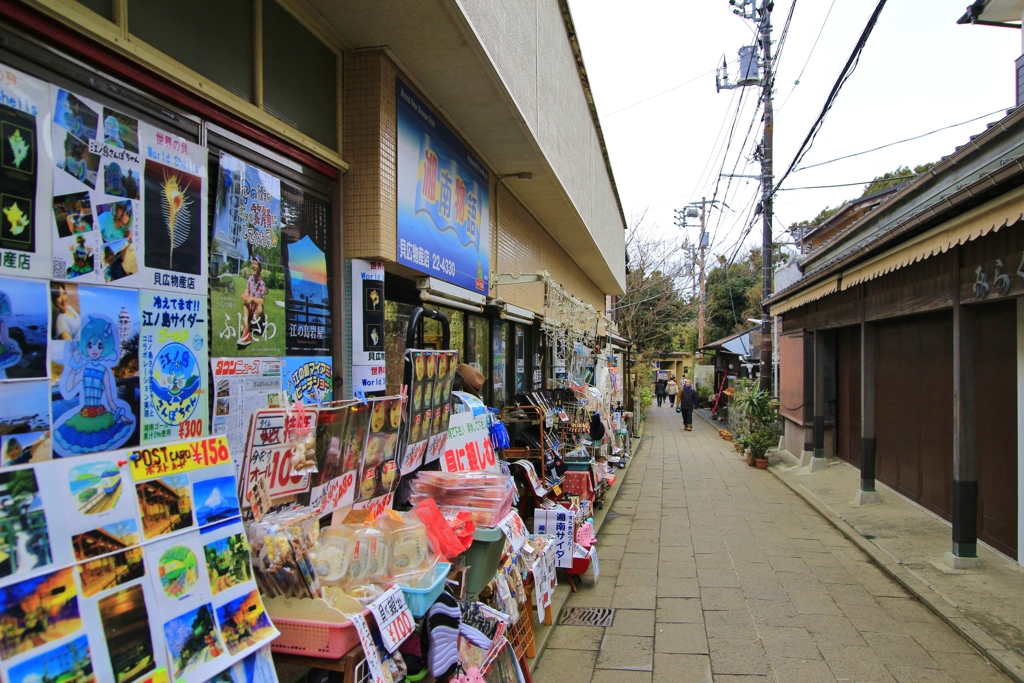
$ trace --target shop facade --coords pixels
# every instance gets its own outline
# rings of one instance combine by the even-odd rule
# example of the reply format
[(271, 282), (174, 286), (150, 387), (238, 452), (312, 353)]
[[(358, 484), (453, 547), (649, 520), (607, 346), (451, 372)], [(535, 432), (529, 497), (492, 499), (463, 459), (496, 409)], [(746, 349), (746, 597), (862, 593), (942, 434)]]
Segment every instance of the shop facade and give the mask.
[(850, 230), (801, 258), (802, 279), (770, 298), (772, 314), (781, 316), (780, 359), (780, 411), (785, 421), (785, 447), (813, 471), (825, 466), (828, 457), (838, 457), (861, 470), (861, 490), (852, 493), (863, 505), (879, 501), (876, 481), (953, 524), (949, 564), (966, 567), (975, 560), (979, 541), (1014, 559), (1020, 559), (1020, 400), (1021, 298), (1022, 202), (1019, 169), (1003, 162), (1018, 155), (1024, 140), (1023, 114), (1016, 109), (994, 127), (889, 197)]

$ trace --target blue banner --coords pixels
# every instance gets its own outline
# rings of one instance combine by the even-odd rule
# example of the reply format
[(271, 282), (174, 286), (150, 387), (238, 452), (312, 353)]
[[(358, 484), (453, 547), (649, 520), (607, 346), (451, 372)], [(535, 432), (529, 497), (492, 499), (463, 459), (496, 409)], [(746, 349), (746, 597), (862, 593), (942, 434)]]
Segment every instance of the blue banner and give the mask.
[(488, 210), (489, 172), (440, 121), (436, 114), (399, 80), (397, 84), (398, 154), (398, 262), (428, 275), (479, 293), (488, 293), (489, 265)]

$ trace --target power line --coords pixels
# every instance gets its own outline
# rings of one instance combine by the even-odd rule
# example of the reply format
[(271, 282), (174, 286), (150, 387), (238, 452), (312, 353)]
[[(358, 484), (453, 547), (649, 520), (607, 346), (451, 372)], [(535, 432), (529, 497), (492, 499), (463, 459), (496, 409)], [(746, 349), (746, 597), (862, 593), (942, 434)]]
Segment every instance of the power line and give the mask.
[(885, 144), (874, 148), (825, 161), (800, 167), (793, 171), (798, 172), (808, 169), (847, 159), (876, 151), (907, 142), (919, 139), (947, 130), (968, 124), (988, 117), (1003, 112), (1005, 109), (1000, 109), (981, 116), (976, 117), (966, 121), (946, 126), (918, 135), (901, 140)]
[(716, 68), (697, 76), (666, 90), (651, 96), (605, 115), (598, 117), (602, 120), (610, 117), (634, 107), (666, 94), (700, 79), (715, 72), (718, 69)]
[(834, 6), (836, 0), (832, 0), (832, 2), (806, 60), (788, 95), (779, 108), (780, 113), (784, 107), (800, 82), (813, 54)]
[(791, 23), (797, 0), (793, 0), (788, 12), (781, 36), (778, 42), (778, 49), (773, 60), (773, 71), (777, 73), (778, 69), (778, 65), (785, 45)]
[(890, 178), (885, 178), (849, 183), (813, 186), (809, 186), (790, 188), (777, 188), (776, 191), (793, 191), (811, 189), (820, 189), (844, 187), (869, 184), (882, 181), (886, 182), (891, 181), (911, 180), (917, 177), (916, 175), (909, 175)]
[(809, 149), (821, 127), (827, 114), (833, 105), (838, 94), (854, 71), (859, 61), (859, 58), (887, 0), (879, 0), (861, 35), (826, 100), (822, 109), (786, 171), (771, 191), (773, 195), (780, 187)]
[(722, 138), (722, 134), (729, 119), (728, 112), (732, 105), (733, 100), (738, 96), (734, 90), (731, 100), (724, 116), (722, 122), (711, 151), (703, 169), (699, 177), (696, 185), (691, 192), (689, 196), (695, 196), (698, 190), (703, 188), (705, 182), (704, 178), (706, 173), (711, 165), (713, 160), (717, 157), (717, 151), (719, 142)]

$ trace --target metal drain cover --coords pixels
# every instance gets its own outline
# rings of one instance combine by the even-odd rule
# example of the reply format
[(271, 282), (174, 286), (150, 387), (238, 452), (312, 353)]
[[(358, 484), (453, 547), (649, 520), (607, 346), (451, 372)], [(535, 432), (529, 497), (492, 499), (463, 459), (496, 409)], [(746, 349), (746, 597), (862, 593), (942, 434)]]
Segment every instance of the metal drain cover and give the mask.
[(610, 627), (613, 622), (615, 609), (609, 608), (571, 607), (567, 607), (563, 609), (558, 625), (570, 625), (587, 626)]

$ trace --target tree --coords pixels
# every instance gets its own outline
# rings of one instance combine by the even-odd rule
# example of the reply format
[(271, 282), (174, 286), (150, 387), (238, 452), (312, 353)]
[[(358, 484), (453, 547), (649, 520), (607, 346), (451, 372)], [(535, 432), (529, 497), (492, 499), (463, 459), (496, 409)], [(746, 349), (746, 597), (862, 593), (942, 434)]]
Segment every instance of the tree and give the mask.
[(627, 274), (625, 295), (620, 298), (617, 308), (621, 330), (632, 341), (641, 357), (655, 352), (676, 350), (678, 330), (696, 315), (693, 303), (683, 296), (682, 287), (687, 276), (686, 257), (677, 240), (667, 239), (658, 234), (656, 226), (645, 224), (646, 211), (633, 217), (626, 243)]

